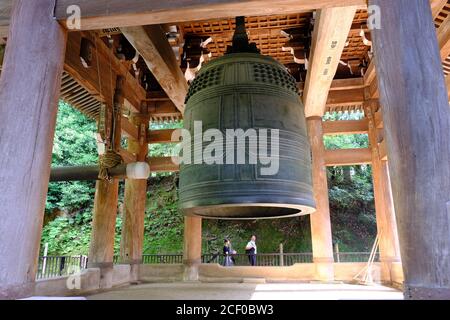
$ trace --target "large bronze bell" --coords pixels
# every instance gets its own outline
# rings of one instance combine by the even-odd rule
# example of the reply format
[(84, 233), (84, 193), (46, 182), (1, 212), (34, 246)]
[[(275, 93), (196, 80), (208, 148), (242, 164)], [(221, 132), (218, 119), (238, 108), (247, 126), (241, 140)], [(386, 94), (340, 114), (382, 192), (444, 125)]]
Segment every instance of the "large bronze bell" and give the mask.
[[(215, 133), (222, 133), (224, 138), (222, 151), (219, 147), (210, 156), (223, 160), (212, 163), (205, 158), (200, 161), (194, 159), (190, 164), (181, 164), (180, 173), (180, 207), (185, 215), (222, 219), (256, 219), (289, 217), (310, 214), (316, 209), (313, 197), (311, 175), (311, 158), (303, 106), (300, 101), (295, 80), (287, 71), (285, 67), (270, 57), (260, 55), (254, 44), (249, 44), (243, 18), (238, 18), (236, 31), (233, 41), (233, 45), (223, 57), (215, 59), (203, 67), (191, 85), (186, 100), (184, 127), (193, 137), (200, 132), (205, 135), (209, 129), (216, 129)], [(260, 133), (256, 139), (244, 135), (244, 144), (239, 144), (237, 138), (230, 136), (230, 129), (255, 132)], [(213, 139), (191, 139), (190, 150), (205, 150)], [(270, 172), (269, 160), (278, 161), (278, 171), (274, 172), (264, 173), (264, 168)], [(267, 151), (255, 155), (255, 144), (257, 140), (258, 147), (266, 147)], [(236, 159), (239, 152), (245, 156), (245, 162), (237, 160), (230, 164), (232, 157)], [(234, 149), (227, 149), (233, 141)], [(257, 163), (249, 161), (258, 158)]]

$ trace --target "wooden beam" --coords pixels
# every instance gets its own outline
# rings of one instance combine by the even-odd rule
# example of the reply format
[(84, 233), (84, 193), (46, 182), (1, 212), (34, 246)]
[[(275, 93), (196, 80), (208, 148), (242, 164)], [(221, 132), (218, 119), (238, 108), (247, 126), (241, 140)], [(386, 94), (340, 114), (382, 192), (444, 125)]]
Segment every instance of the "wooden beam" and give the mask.
[(179, 170), (179, 165), (178, 165), (173, 162), (171, 157), (153, 157), (148, 160), (150, 167), (150, 171), (153, 172), (178, 172)]
[(392, 274), (391, 276), (392, 263), (397, 262), (401, 262), (399, 249), (397, 228), (395, 220), (395, 212), (392, 201), (392, 193), (389, 181), (389, 175), (387, 171), (387, 163), (381, 160), (382, 156), (380, 152), (379, 141), (379, 132), (376, 127), (375, 122), (374, 111), (378, 108), (377, 104), (372, 101), (368, 101), (364, 107), (365, 114), (369, 122), (369, 145), (372, 155), (372, 170), (373, 190), (376, 214), (377, 232), (379, 239), (380, 263), (381, 263), (380, 274), (381, 281), (392, 282)]
[[(125, 181), (124, 200), (124, 208), (122, 220), (122, 228), (120, 248), (120, 263), (131, 264), (132, 279), (138, 279), (138, 265), (142, 263), (142, 259), (144, 239), (144, 230), (145, 212), (147, 196), (147, 179), (128, 179)], [(145, 136), (144, 139), (130, 139), (128, 142), (128, 151), (137, 155), (137, 161), (146, 161), (148, 153), (148, 145)], [(146, 111), (142, 105), (142, 113), (130, 115), (130, 123), (136, 127), (140, 127), (144, 126), (144, 130), (148, 130), (148, 119), (145, 117)]]
[(366, 86), (366, 90), (365, 97), (368, 101), (368, 99), (372, 99), (379, 98), (378, 81), (377, 82), (376, 71), (376, 58), (374, 57), (371, 61), (364, 75), (364, 83)]
[(121, 30), (128, 40), (141, 55), (145, 61), (148, 67), (167, 95), (174, 103), (182, 114), (184, 111), (184, 101), (186, 97), (188, 89), (188, 84), (179, 66), (179, 64), (163, 30), (158, 24), (151, 26), (143, 26), (122, 28)]
[(358, 120), (338, 121), (324, 121), (322, 125), (323, 127), (323, 135), (339, 135), (362, 134), (368, 134), (368, 122), (366, 118), (362, 120)]
[(364, 75), (364, 82), (366, 86), (369, 86), (372, 82), (376, 80), (376, 66), (375, 68), (376, 61), (375, 56), (371, 61)]
[(350, 149), (328, 150), (325, 151), (325, 160), (326, 166), (344, 166), (355, 165), (370, 164), (372, 161), (372, 157), (371, 150), (367, 148), (362, 148), (360, 149)]
[(198, 271), (198, 267), (202, 262), (202, 218), (194, 216), (184, 216), (184, 240), (183, 253), (184, 275), (184, 281), (199, 281)]
[(374, 113), (374, 117), (375, 127), (378, 129), (382, 129), (384, 126), (383, 117), (381, 108), (376, 112)]
[(447, 3), (447, 0), (430, 0), (431, 7), (433, 20), (435, 20), (438, 16), (439, 14)]
[(311, 167), (314, 198), (316, 205), (316, 211), (310, 217), (313, 258), (317, 265), (315, 268), (315, 275), (316, 279), (324, 281), (334, 281), (333, 252), (332, 234), (330, 216), (330, 210), (328, 192), (327, 171), (325, 161), (325, 150), (323, 138), (323, 123), (321, 117), (313, 117), (306, 120), (308, 136), (311, 147)]
[(379, 6), (382, 19), (381, 29), (372, 30), (372, 39), (377, 62), (377, 74), (379, 82), (386, 138), (388, 142), (389, 168), (397, 219), (403, 270), (405, 277), (404, 285), (405, 299), (450, 299), (450, 224), (449, 220), (450, 210), (450, 115), (448, 97), (445, 85), (435, 27), (428, 1), (393, 0), (370, 0), (368, 4)]
[(230, 18), (238, 16), (252, 16), (290, 14), (332, 7), (355, 6), (362, 9), (367, 7), (365, 0), (237, 0), (186, 0), (172, 1), (144, 0), (130, 1), (125, 6), (122, 0), (97, 1), (87, 0), (58, 0), (56, 4), (55, 13), (57, 19), (64, 23), (68, 19), (67, 8), (71, 5), (77, 5), (81, 7), (82, 21), (81, 28), (85, 30), (92, 30), (116, 27), (122, 27), (150, 25), (225, 18)]
[[(88, 262), (88, 267), (93, 268), (102, 268), (102, 273), (106, 273), (109, 267), (111, 271), (113, 267), (115, 230), (118, 202), (119, 180), (114, 178), (111, 182), (102, 180), (97, 181), (94, 202), (92, 228)], [(107, 277), (100, 282), (100, 287), (106, 288), (111, 287)]]
[(386, 141), (384, 138), (378, 145), (378, 153), (381, 161), (386, 161), (388, 160), (387, 155), (387, 150)]
[(346, 7), (322, 9), (317, 14), (312, 40), (309, 69), (307, 75), (303, 99), (306, 117), (321, 116), (324, 114), (327, 102), (327, 97), (341, 57), (357, 8), (354, 6)]
[[(347, 106), (355, 105), (359, 105), (363, 103), (365, 99), (366, 93), (367, 88), (364, 81), (364, 78), (353, 78), (351, 79), (341, 79), (333, 80), (328, 95), (327, 100), (326, 107)], [(299, 92), (301, 95), (304, 90), (304, 83), (300, 82), (298, 85)]]
[(172, 101), (152, 101), (147, 103), (148, 107), (148, 112), (151, 118), (152, 117), (180, 117), (181, 113), (176, 107)]
[(343, 90), (360, 89), (365, 87), (364, 80), (364, 78), (360, 77), (360, 78), (340, 79), (333, 80), (331, 84), (330, 91)]
[[(333, 80), (331, 84), (330, 91), (344, 90), (359, 89), (363, 88), (366, 86), (364, 82), (364, 78), (360, 77), (360, 78), (338, 79)], [(299, 92), (299, 93), (303, 93), (305, 83), (300, 81), (297, 85)]]
[[(101, 39), (91, 32), (71, 32), (68, 38), (64, 69), (93, 96), (104, 102), (109, 103), (112, 101), (115, 88), (115, 81), (118, 75), (122, 76), (124, 80), (123, 94), (126, 101), (133, 106), (139, 106), (146, 97), (146, 91), (142, 88), (137, 79), (132, 76), (128, 69), (114, 54)], [(92, 64), (91, 68), (85, 68), (81, 62), (80, 55), (81, 41), (83, 37), (89, 39), (94, 44)]]
[(126, 99), (124, 101), (124, 107), (127, 111), (128, 110), (133, 113), (139, 113), (140, 111), (140, 105), (136, 105), (132, 103)]
[(441, 60), (443, 61), (449, 56), (450, 52), (450, 15), (448, 15), (441, 24), (437, 31), (438, 44), (439, 44)]
[(365, 89), (351, 89), (349, 90), (343, 90), (329, 91), (326, 103), (326, 107), (344, 106), (361, 105), (365, 100)]
[(118, 152), (122, 157), (125, 164), (127, 164), (131, 163), (136, 162), (136, 155), (127, 150), (120, 148), (118, 151)]
[[(91, 238), (89, 251), (88, 264), (88, 268), (100, 268), (100, 282), (99, 287), (103, 289), (112, 287), (115, 230), (118, 204), (119, 178), (114, 178), (110, 181), (102, 180), (96, 181), (96, 189), (94, 203)], [(124, 77), (118, 76), (116, 77), (113, 104), (107, 105), (110, 109), (114, 107), (122, 110), (124, 99)], [(121, 123), (120, 119), (121, 115), (117, 114), (115, 117), (116, 124), (114, 127), (112, 121), (108, 121), (106, 126), (114, 130), (114, 138), (112, 142), (112, 147), (120, 153), (121, 137)]]
[(148, 133), (148, 140), (150, 144), (167, 143), (176, 143), (177, 141), (172, 141), (172, 136), (174, 132), (180, 130), (178, 129), (166, 129), (164, 130), (150, 130)]
[(135, 140), (139, 140), (139, 131), (137, 127), (132, 123), (131, 123), (129, 119), (123, 116), (121, 118), (121, 128), (123, 133), (126, 137), (131, 138)]
[(448, 75), (445, 78), (447, 91), (449, 98), (449, 102), (450, 100), (450, 78)]
[(8, 35), (9, 30), (9, 26), (0, 26), (0, 38), (6, 38)]

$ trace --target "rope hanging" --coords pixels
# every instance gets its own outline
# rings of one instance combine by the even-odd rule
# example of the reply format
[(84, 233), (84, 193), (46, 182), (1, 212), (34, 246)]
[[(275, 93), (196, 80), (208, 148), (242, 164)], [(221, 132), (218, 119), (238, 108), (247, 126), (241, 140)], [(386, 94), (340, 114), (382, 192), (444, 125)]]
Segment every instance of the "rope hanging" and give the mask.
[(106, 181), (111, 181), (112, 179), (111, 175), (110, 174), (110, 169), (111, 169), (123, 163), (123, 160), (120, 154), (113, 150), (109, 150), (104, 154), (99, 156), (99, 168), (100, 166), (99, 175), (99, 179)]
[[(121, 156), (116, 150), (115, 142), (116, 128), (118, 116), (121, 112), (121, 106), (117, 103), (116, 98), (118, 91), (120, 92), (121, 85), (116, 83), (116, 94), (112, 97), (111, 105), (113, 106), (112, 110), (111, 129), (111, 136), (106, 138), (106, 133), (105, 131), (105, 139), (109, 140), (110, 146), (105, 154), (99, 156), (99, 179), (110, 182), (112, 179), (110, 172), (111, 169), (123, 163), (123, 160)], [(97, 46), (97, 42), (95, 42), (97, 61), (97, 70), (99, 82), (100, 94), (102, 93), (102, 86), (100, 73), (98, 53)], [(111, 88), (113, 88), (113, 78), (111, 56), (109, 56), (109, 64), (110, 74)], [(101, 122), (106, 120), (102, 118), (102, 112), (100, 112), (99, 126), (101, 129), (102, 125), (106, 131), (106, 124)], [(112, 52), (112, 42), (110, 36), (109, 46)], [(106, 105), (102, 104), (102, 110), (106, 112)]]

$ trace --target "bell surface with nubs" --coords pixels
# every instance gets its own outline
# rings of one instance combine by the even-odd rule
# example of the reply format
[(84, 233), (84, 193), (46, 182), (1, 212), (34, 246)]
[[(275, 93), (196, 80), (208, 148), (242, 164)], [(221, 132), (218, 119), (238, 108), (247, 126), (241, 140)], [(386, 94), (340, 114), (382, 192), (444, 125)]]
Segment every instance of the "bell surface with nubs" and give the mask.
[(238, 18), (236, 33), (233, 39), (233, 47), (229, 48), (227, 54), (210, 62), (203, 67), (191, 85), (186, 100), (184, 127), (192, 139), (184, 141), (188, 148), (183, 148), (183, 153), (190, 151), (194, 154), (191, 161), (181, 163), (179, 196), (181, 209), (185, 215), (221, 219), (256, 219), (289, 217), (309, 214), (315, 211), (315, 203), (313, 197), (311, 174), (311, 154), (307, 135), (304, 108), (300, 101), (295, 79), (287, 72), (286, 68), (271, 57), (260, 55), (254, 45), (249, 45), (242, 18)]

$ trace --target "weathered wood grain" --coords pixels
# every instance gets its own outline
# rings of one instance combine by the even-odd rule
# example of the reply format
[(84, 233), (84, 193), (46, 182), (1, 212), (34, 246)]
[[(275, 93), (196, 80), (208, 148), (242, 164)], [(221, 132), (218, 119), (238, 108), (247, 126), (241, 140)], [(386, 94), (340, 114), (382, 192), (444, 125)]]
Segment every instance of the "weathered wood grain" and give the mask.
[(377, 59), (377, 71), (386, 137), (388, 142), (389, 165), (400, 241), (400, 245), (405, 281), (405, 297), (410, 298), (450, 298), (450, 129), (450, 111), (436, 34), (428, 0), (417, 0), (413, 2), (405, 0), (371, 0), (368, 4), (377, 5), (381, 8), (382, 22), (381, 29), (372, 31), (375, 52)]
[(322, 121), (321, 117), (307, 118), (308, 135), (311, 147), (312, 161), (312, 175), (314, 198), (316, 205), (316, 211), (310, 215), (311, 233), (313, 257), (316, 268), (315, 273), (317, 280), (329, 281), (334, 280), (333, 253), (333, 248), (331, 227), (327, 177), (325, 161), (325, 149), (323, 140)]
[(52, 18), (54, 5), (54, 0), (29, 1), (17, 0), (14, 4), (10, 29), (10, 37), (6, 51), (0, 82), (0, 240), (0, 298), (23, 297), (30, 293), (35, 278), (44, 210), (50, 172), (50, 167), (59, 93), (66, 45), (66, 31)]
[(67, 6), (72, 5), (79, 5), (82, 13), (82, 29), (100, 29), (114, 27), (136, 26), (173, 23), (187, 21), (195, 21), (211, 19), (230, 18), (238, 16), (251, 16), (296, 13), (318, 9), (336, 7), (351, 6), (355, 5), (361, 8), (366, 7), (366, 2), (362, 0), (304, 0), (300, 1), (294, 0), (183, 0), (176, 1), (140, 0), (129, 2), (117, 0), (58, 0), (56, 11), (56, 17), (62, 21), (67, 20)]
[(321, 116), (324, 114), (327, 102), (327, 97), (341, 57), (357, 8), (353, 6), (347, 7), (322, 9), (317, 13), (312, 40), (310, 58), (303, 96), (303, 102), (305, 106), (305, 113), (306, 117)]
[(156, 26), (135, 27), (121, 28), (122, 32), (128, 40), (141, 55), (145, 61), (149, 69), (168, 96), (182, 113), (184, 112), (184, 102), (188, 89), (188, 84), (180, 68), (173, 51), (160, 25), (154, 25)]

